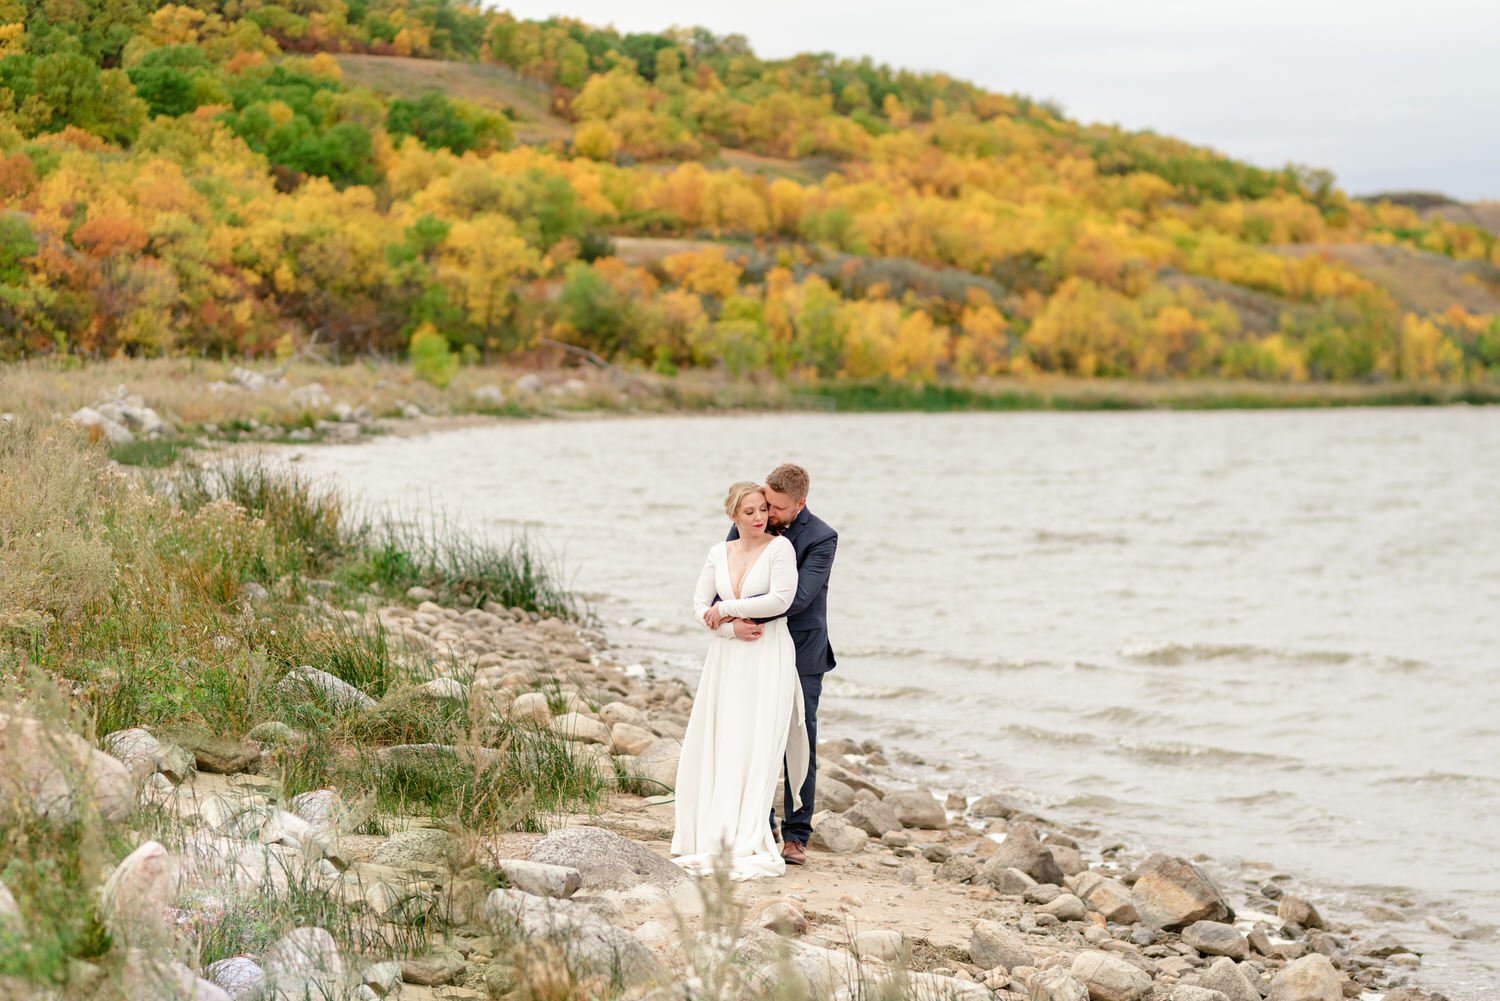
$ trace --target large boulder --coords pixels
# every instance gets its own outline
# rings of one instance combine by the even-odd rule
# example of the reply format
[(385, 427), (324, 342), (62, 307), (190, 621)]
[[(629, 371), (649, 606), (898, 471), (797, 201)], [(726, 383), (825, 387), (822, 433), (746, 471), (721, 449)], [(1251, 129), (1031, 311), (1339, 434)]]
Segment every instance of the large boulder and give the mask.
[(1184, 859), (1163, 856), (1138, 876), (1132, 892), (1142, 922), (1156, 929), (1177, 930), (1199, 920), (1224, 921), (1233, 919), (1233, 912), (1221, 891), (1204, 872)]
[(649, 950), (625, 930), (615, 927), (574, 901), (539, 897), (514, 889), (497, 889), (490, 893), (484, 904), (484, 916), (496, 933), (503, 935), (520, 935), (532, 941), (546, 941), (560, 949), (571, 972), (580, 977), (618, 977), (626, 986), (662, 979), (665, 971)]
[(283, 936), (266, 949), (262, 957), (262, 965), (268, 987), (277, 992), (276, 996), (294, 999), (305, 997), (316, 998), (335, 998), (344, 996), (347, 973), (345, 962), (335, 941), (325, 929), (314, 927), (300, 927)]
[(504, 875), (509, 886), (537, 896), (563, 899), (570, 898), (582, 886), (582, 875), (576, 868), (531, 861), (508, 859), (498, 859), (494, 866)]
[(1261, 993), (1256, 984), (1246, 972), (1230, 958), (1223, 957), (1216, 960), (1206, 969), (1199, 973), (1200, 986), (1220, 992), (1230, 1001), (1261, 1001)]
[(377, 704), (375, 699), (334, 675), (307, 665), (302, 665), (289, 671), (278, 683), (278, 692), (291, 697), (317, 696), (336, 712), (353, 712), (374, 709)]
[(879, 838), (889, 832), (902, 830), (903, 825), (899, 815), (884, 801), (876, 799), (856, 803), (843, 814), (843, 819), (851, 825), (863, 831), (871, 837)]
[(667, 887), (674, 886), (686, 877), (680, 868), (636, 842), (596, 827), (582, 826), (553, 832), (536, 844), (528, 857), (530, 861), (573, 868), (579, 872), (582, 886), (590, 890), (609, 889), (627, 889), (644, 883)]
[(1247, 938), (1230, 925), (1211, 921), (1197, 921), (1182, 930), (1181, 935), (1183, 942), (1207, 956), (1223, 956), (1242, 961), (1249, 957), (1249, 944)]
[(835, 813), (843, 813), (852, 807), (857, 802), (854, 790), (850, 787), (837, 779), (819, 774), (816, 781), (816, 809), (825, 809)]
[(1272, 981), (1267, 1001), (1342, 1001), (1344, 976), (1337, 971), (1327, 956), (1316, 952), (1295, 961), (1278, 973)]
[(192, 753), (198, 770), (218, 774), (236, 774), (247, 770), (259, 760), (260, 748), (259, 743), (203, 734), (187, 734), (179, 737), (180, 742)]
[(1030, 824), (1018, 823), (1010, 827), (1004, 840), (993, 855), (987, 861), (981, 873), (981, 881), (990, 882), (990, 876), (1008, 868), (1015, 868), (1041, 883), (1063, 884), (1064, 875), (1049, 852), (1039, 842), (1035, 829)]
[(675, 739), (662, 738), (653, 742), (635, 759), (632, 772), (635, 777), (646, 782), (648, 793), (674, 791), (681, 750), (681, 743)]
[(1170, 997), (1170, 1001), (1229, 1001), (1226, 995), (1219, 991), (1200, 986), (1179, 984), (1173, 987)]
[(1074, 884), (1075, 892), (1088, 908), (1100, 914), (1108, 922), (1123, 924), (1135, 924), (1139, 918), (1134, 898), (1129, 889), (1116, 880), (1089, 871), (1078, 875)]
[(891, 792), (880, 802), (893, 811), (905, 827), (933, 830), (947, 829), (949, 821), (943, 804), (926, 789)]
[(1280, 921), (1307, 929), (1320, 929), (1326, 926), (1321, 915), (1311, 902), (1295, 894), (1284, 894), (1278, 903), (1277, 914)]
[(568, 740), (610, 746), (612, 738), (610, 727), (599, 720), (576, 712), (569, 712), (550, 721), (554, 732)]
[(869, 839), (869, 835), (863, 830), (853, 825), (836, 813), (824, 817), (815, 824), (810, 840), (810, 846), (837, 854), (857, 854), (863, 851)]
[(1090, 1001), (1088, 989), (1075, 978), (1068, 969), (1061, 967), (1054, 967), (1039, 971), (1030, 978), (1028, 985), (1028, 1001)]
[(90, 807), (112, 822), (126, 819), (134, 803), (136, 785), (130, 771), (122, 761), (90, 746), (83, 738), (67, 730), (24, 715), (0, 712), (0, 821), (10, 817), (12, 811), (25, 810), (40, 818), (69, 823)]
[(169, 940), (175, 928), (168, 912), (180, 888), (181, 871), (177, 860), (158, 842), (148, 840), (119, 863), (101, 890), (101, 910), (105, 925), (118, 940), (129, 945), (147, 946)]
[(1100, 951), (1092, 951), (1078, 954), (1072, 964), (1071, 975), (1087, 988), (1091, 1001), (1138, 1001), (1152, 993), (1152, 978), (1143, 971), (1116, 956)]
[(371, 860), (378, 865), (400, 868), (414, 866), (446, 868), (454, 855), (456, 842), (452, 834), (438, 829), (415, 829), (396, 833), (376, 848)]
[(205, 971), (208, 979), (222, 989), (232, 1001), (255, 1001), (261, 997), (265, 987), (265, 973), (255, 961), (244, 955), (214, 962)]
[(1025, 936), (1013, 929), (995, 921), (981, 920), (976, 923), (973, 929), (969, 946), (970, 959), (976, 965), (984, 969), (1002, 966), (1008, 970), (1020, 966), (1035, 966), (1035, 960)]

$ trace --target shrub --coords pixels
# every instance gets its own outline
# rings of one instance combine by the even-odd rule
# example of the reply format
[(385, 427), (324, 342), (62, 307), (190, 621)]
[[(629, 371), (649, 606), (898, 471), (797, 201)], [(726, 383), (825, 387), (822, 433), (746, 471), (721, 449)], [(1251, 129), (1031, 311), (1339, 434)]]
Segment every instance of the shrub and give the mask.
[(444, 388), (451, 382), (459, 366), (459, 358), (451, 351), (446, 337), (436, 331), (431, 324), (423, 324), (412, 336), (409, 347), (409, 355), (413, 369), (420, 378), (439, 388)]

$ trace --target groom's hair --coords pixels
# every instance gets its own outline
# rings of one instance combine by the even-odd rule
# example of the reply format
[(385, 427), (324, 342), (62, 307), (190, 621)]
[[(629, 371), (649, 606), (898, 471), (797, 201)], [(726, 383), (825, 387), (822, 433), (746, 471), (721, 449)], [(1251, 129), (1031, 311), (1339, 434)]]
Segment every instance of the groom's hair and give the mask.
[(810, 479), (806, 470), (796, 464), (784, 463), (775, 468), (766, 478), (766, 486), (776, 492), (789, 495), (793, 500), (805, 500), (808, 494)]

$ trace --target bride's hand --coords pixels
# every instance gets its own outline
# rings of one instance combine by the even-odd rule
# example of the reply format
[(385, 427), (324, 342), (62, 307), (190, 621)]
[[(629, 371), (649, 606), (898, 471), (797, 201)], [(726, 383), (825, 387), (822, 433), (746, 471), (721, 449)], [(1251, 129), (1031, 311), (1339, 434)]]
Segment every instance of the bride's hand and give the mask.
[(717, 630), (721, 624), (725, 621), (725, 617), (720, 614), (717, 606), (712, 606), (704, 614), (704, 621), (707, 627), (712, 630)]
[(735, 637), (740, 640), (749, 641), (759, 640), (763, 632), (763, 628), (760, 624), (748, 619), (734, 619), (733, 626)]

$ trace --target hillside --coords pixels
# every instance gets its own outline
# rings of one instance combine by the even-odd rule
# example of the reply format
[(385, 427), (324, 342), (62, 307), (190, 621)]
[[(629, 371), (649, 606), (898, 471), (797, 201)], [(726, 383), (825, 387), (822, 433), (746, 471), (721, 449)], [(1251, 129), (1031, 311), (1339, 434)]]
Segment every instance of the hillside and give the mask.
[(0, 357), (292, 353), (312, 342), (342, 358), (368, 352), (504, 358), (548, 338), (663, 374), (694, 366), (797, 380), (889, 378), (913, 383), (1049, 373), (1078, 377), (1212, 377), (1282, 381), (1491, 381), (1500, 365), (1499, 252), (1491, 209), (1421, 195), (1351, 200), (1317, 169), (1262, 169), (1168, 137), (1076, 122), (1022, 95), (995, 94), (954, 78), (817, 54), (765, 61), (739, 38), (690, 29), (628, 35), (567, 20), (529, 21), (448, 0), (160, 5), (127, 0), (105, 7), (0, 6)]

